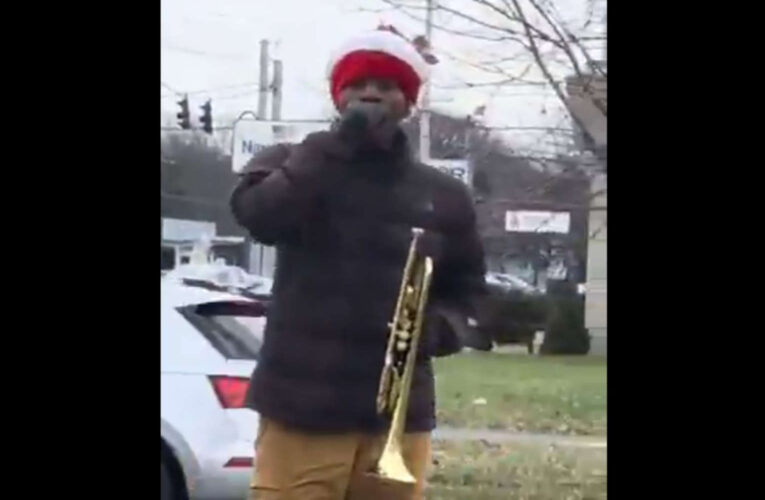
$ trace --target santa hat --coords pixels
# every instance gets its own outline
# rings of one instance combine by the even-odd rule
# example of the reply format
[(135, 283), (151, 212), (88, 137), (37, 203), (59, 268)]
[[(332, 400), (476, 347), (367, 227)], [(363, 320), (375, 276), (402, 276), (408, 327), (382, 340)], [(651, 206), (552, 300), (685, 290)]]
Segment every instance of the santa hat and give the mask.
[(428, 64), (421, 53), (406, 39), (388, 29), (379, 29), (349, 39), (334, 52), (328, 66), (328, 74), (332, 99), (337, 106), (340, 92), (349, 85), (361, 78), (382, 78), (395, 80), (411, 105), (417, 101), (420, 86), (428, 79)]

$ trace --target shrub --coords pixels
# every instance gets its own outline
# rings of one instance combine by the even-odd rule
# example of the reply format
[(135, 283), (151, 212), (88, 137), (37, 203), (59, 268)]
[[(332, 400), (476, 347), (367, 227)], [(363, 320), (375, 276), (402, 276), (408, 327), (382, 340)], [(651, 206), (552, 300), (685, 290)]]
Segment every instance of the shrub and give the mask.
[(542, 295), (534, 295), (517, 292), (501, 292), (494, 291), (483, 299), (478, 312), (478, 329), (484, 335), (491, 338), (496, 344), (504, 344), (517, 343), (530, 344), (536, 331), (544, 328), (546, 304), (546, 298)]
[(541, 354), (588, 354), (590, 347), (590, 337), (584, 325), (584, 296), (576, 294), (575, 288), (573, 291), (566, 285), (551, 290), (548, 283), (548, 314), (544, 340), (541, 349)]

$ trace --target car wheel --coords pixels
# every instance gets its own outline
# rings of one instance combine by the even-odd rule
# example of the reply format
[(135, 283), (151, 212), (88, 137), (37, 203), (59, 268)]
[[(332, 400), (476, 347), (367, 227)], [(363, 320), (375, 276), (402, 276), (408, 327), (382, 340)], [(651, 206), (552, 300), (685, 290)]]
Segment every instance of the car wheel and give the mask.
[(167, 467), (163, 460), (161, 463), (161, 500), (176, 500), (174, 493), (173, 483)]

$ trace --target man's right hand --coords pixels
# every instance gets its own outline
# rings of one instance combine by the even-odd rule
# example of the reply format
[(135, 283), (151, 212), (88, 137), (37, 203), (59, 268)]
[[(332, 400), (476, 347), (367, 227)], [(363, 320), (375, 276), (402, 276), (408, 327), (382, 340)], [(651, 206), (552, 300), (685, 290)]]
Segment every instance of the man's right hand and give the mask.
[(311, 133), (302, 142), (296, 153), (300, 152), (307, 156), (324, 153), (333, 156), (348, 159), (358, 150), (366, 146), (373, 145), (383, 149), (389, 149), (398, 127), (397, 123), (391, 119), (379, 104), (370, 102), (357, 101), (350, 104), (344, 111), (336, 127), (331, 130)]

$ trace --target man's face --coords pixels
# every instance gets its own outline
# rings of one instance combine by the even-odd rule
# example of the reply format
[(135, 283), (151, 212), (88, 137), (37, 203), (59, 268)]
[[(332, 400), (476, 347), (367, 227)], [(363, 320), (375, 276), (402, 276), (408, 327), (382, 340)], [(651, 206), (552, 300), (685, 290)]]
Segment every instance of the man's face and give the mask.
[(371, 78), (358, 80), (341, 91), (339, 96), (338, 105), (339, 111), (342, 113), (348, 105), (355, 102), (376, 103), (384, 114), (397, 122), (405, 118), (409, 113), (409, 105), (403, 93), (394, 80), (382, 79), (375, 79)]

